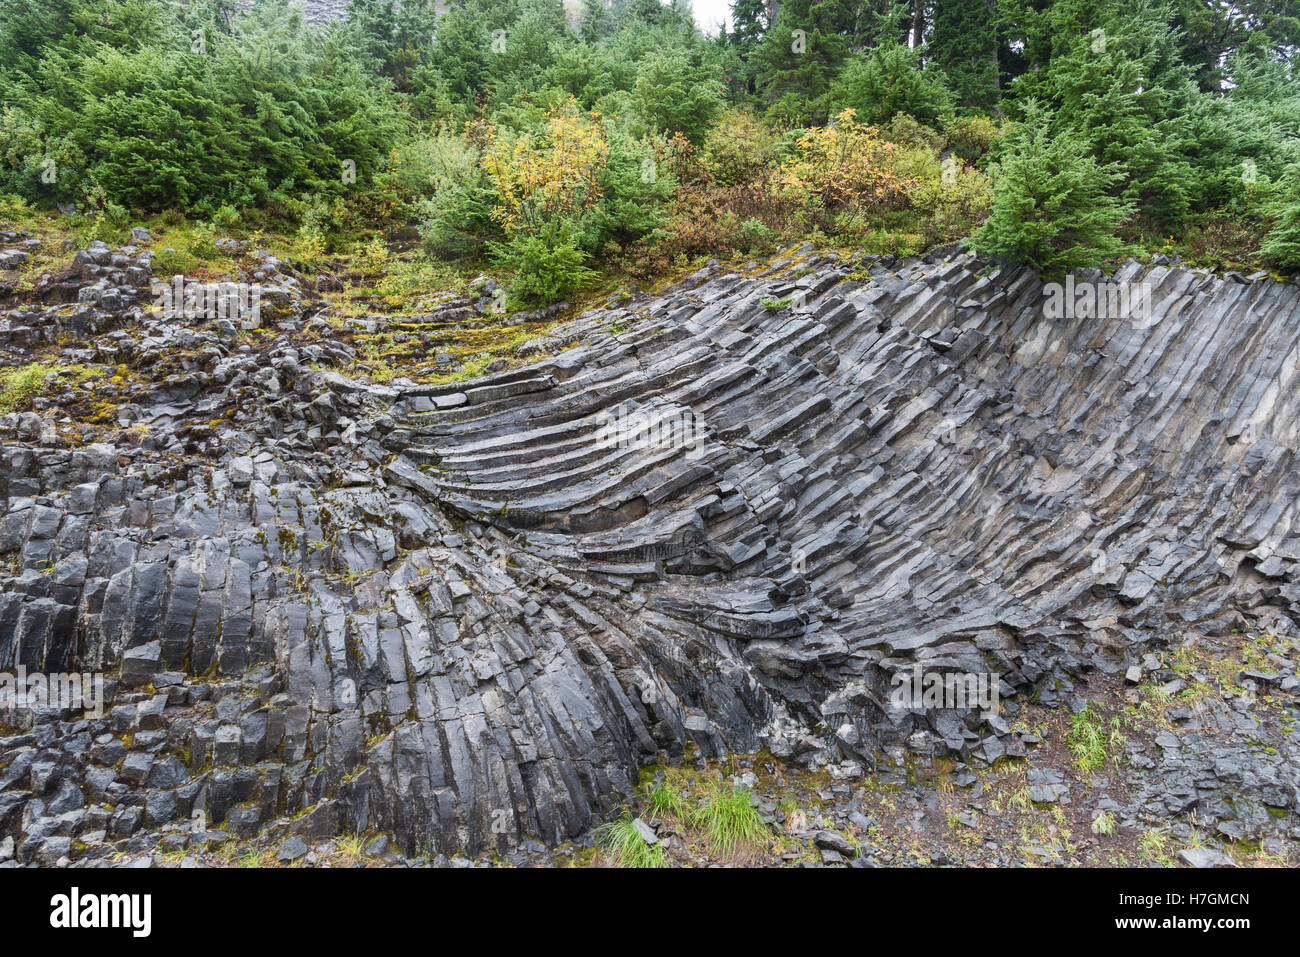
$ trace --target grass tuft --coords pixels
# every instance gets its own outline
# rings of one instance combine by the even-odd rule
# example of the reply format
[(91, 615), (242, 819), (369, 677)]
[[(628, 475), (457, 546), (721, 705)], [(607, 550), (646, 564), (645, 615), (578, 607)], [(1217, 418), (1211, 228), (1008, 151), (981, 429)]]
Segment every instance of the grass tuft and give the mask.
[(688, 818), (688, 805), (686, 799), (677, 789), (668, 782), (664, 781), (656, 785), (650, 793), (649, 798), (649, 812), (652, 816), (683, 821)]
[(633, 824), (633, 817), (628, 811), (621, 819), (602, 825), (595, 830), (599, 845), (607, 851), (616, 866), (627, 868), (661, 868), (667, 866), (661, 845), (648, 845)]
[(1107, 755), (1107, 736), (1104, 729), (1102, 718), (1091, 702), (1087, 707), (1070, 718), (1070, 728), (1067, 734), (1066, 742), (1075, 758), (1075, 762), (1080, 771), (1091, 772), (1099, 769), (1104, 765)]
[(52, 369), (44, 363), (32, 363), (25, 366), (4, 369), (0, 369), (0, 412), (6, 413), (24, 411), (30, 407), (33, 399), (44, 391), (46, 379)]
[(51, 362), (35, 362), (22, 366), (0, 368), (0, 413), (22, 412), (31, 408), (33, 399), (47, 393), (60, 381), (84, 384), (107, 375), (102, 369), (79, 365), (61, 365)]
[(713, 852), (725, 856), (740, 856), (767, 844), (768, 831), (751, 802), (749, 789), (733, 788), (715, 792), (694, 812), (692, 824), (703, 831)]
[(1095, 834), (1103, 836), (1108, 836), (1114, 834), (1116, 827), (1115, 817), (1105, 810), (1099, 810), (1090, 823), (1090, 830)]

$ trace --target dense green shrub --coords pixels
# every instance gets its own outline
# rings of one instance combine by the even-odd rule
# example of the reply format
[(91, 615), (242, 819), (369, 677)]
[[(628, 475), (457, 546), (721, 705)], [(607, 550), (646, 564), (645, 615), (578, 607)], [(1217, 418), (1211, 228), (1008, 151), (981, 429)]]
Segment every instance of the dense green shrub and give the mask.
[(517, 233), (504, 243), (492, 246), (496, 261), (513, 275), (507, 288), (513, 305), (537, 305), (555, 302), (592, 277), (592, 271), (585, 266), (586, 256), (580, 247), (580, 236), (574, 227), (565, 224), (555, 236), (523, 232)]
[(777, 158), (777, 144), (775, 135), (752, 112), (745, 110), (730, 110), (709, 131), (704, 144), (704, 160), (715, 180), (722, 185), (732, 185), (751, 181), (773, 165)]
[(1189, 147), (1188, 115), (1198, 95), (1188, 67), (1177, 60), (1175, 31), (1140, 0), (1104, 3), (1097, 8), (1073, 1), (1055, 5), (1043, 22), (1053, 33), (1042, 41), (1055, 47), (1047, 69), (1029, 72), (1017, 80), (1017, 91), (1025, 103), (1037, 101), (1049, 106), (1054, 130), (1071, 132), (1098, 164), (1119, 170), (1120, 195), (1147, 215), (1162, 223), (1176, 222), (1188, 213), (1194, 176)]
[(606, 138), (609, 148), (600, 179), (601, 198), (591, 214), (586, 247), (597, 250), (609, 243), (622, 245), (636, 241), (658, 229), (665, 219), (665, 208), (675, 189), (676, 181), (669, 160), (667, 143), (659, 138), (634, 138), (627, 129), (612, 122), (606, 125)]
[(1261, 250), (1263, 254), (1289, 271), (1300, 271), (1300, 162), (1290, 168), (1284, 179), (1273, 211), (1276, 215), (1277, 225), (1267, 236)]
[(679, 49), (648, 55), (639, 66), (632, 93), (634, 110), (657, 130), (666, 133), (681, 133), (693, 143), (701, 143), (712, 121), (722, 107), (720, 80), (710, 66), (691, 63), (687, 54)]
[(614, 91), (611, 57), (602, 48), (579, 44), (567, 45), (557, 45), (553, 61), (542, 74), (546, 84), (562, 89), (574, 97), (583, 108), (591, 110), (603, 96)]
[[(224, 204), (246, 206), (318, 192), (342, 194), (350, 187), (365, 188), (403, 125), (388, 81), (365, 73), (360, 63), (328, 39), (303, 29), (299, 14), (283, 0), (264, 0), (227, 32), (208, 30), (197, 50), (178, 8), (152, 0), (134, 0), (129, 9), (150, 12), (149, 28), (169, 41), (146, 45), (137, 35), (69, 50), (66, 43), (53, 41), (15, 53), (11, 36), (6, 43), (12, 58), (6, 61), (5, 118), (0, 134), (0, 191), (13, 191), (43, 201), (91, 199), (96, 184), (110, 203), (141, 209), (183, 208), (209, 214)], [(102, 5), (89, 0), (67, 4), (89, 13)], [(26, 0), (5, 0), (11, 7), (26, 8)], [(52, 168), (54, 182), (39, 174)]]
[(991, 150), (1004, 134), (999, 124), (986, 116), (976, 115), (955, 118), (944, 130), (948, 147), (959, 157), (972, 162), (980, 159)]
[(901, 43), (887, 43), (877, 47), (864, 59), (852, 61), (844, 70), (831, 91), (831, 101), (835, 112), (851, 107), (862, 120), (873, 125), (883, 125), (900, 112), (926, 125), (938, 126), (944, 117), (953, 111), (953, 98), (942, 75), (922, 69), (919, 54)]
[(979, 252), (1013, 264), (1029, 264), (1049, 276), (1096, 265), (1124, 251), (1124, 243), (1116, 236), (1119, 223), (1132, 212), (1132, 205), (1113, 195), (1114, 187), (1123, 177), (1123, 170), (1100, 166), (1083, 148), (1083, 144), (1070, 133), (1051, 133), (1040, 113), (1030, 116), (1039, 122), (1028, 122), (1016, 133), (996, 172), (997, 184), (989, 217), (970, 237), (970, 245)]
[(431, 136), (414, 139), (399, 151), (387, 175), (399, 194), (410, 198), (417, 218), (420, 237), (428, 252), (440, 258), (451, 259), (478, 254), (483, 239), (492, 229), (490, 213), (494, 197), (481, 164), (481, 151), (463, 135), (442, 128)]
[(938, 151), (943, 148), (946, 139), (938, 131), (919, 122), (909, 114), (900, 112), (894, 115), (890, 121), (882, 127), (882, 133), (887, 140), (910, 149), (921, 150)]

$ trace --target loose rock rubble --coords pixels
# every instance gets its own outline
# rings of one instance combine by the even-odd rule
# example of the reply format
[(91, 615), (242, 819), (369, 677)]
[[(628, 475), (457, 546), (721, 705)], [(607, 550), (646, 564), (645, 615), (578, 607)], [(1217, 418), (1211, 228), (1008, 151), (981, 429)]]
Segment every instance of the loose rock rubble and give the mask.
[[(150, 250), (94, 244), (0, 320), (0, 342), (15, 364), (37, 349), (58, 348), (64, 361), (127, 368), (98, 427), (78, 426), (59, 397), (38, 398), (36, 412), (0, 418), (0, 670), (110, 672), (103, 717), (27, 708), (0, 714), (0, 858), (43, 865), (103, 861), (109, 854), (194, 849), (259, 834), (321, 842), (344, 832), (387, 832), (403, 856), (513, 853), (578, 837), (627, 797), (644, 764), (751, 751), (853, 777), (897, 767), (904, 752), (946, 756), (977, 769), (1025, 752), (1013, 722), (1027, 700), (1079, 710), (1088, 675), (1152, 674), (1150, 657), (1184, 634), (1220, 636), (1239, 628), (1296, 635), (1300, 533), (1296, 476), (1300, 287), (1129, 261), (1114, 278), (1152, 284), (1154, 321), (1044, 319), (1039, 280), (950, 250), (903, 262), (841, 258), (804, 248), (742, 273), (709, 267), (663, 293), (618, 299), (551, 330), (522, 365), (452, 384), (372, 383), (330, 370), (357, 357), (296, 267), (251, 249), (242, 280), (263, 286), (262, 328), (252, 337), (229, 321), (161, 317), (150, 310)], [(1195, 805), (1228, 830), (1295, 829), (1300, 787), (1294, 745), (1266, 761), (1211, 733), (1251, 719), (1233, 711), (1192, 716), (1180, 744), (1144, 754), (1162, 770), (1144, 804), (1175, 814)], [(1005, 717), (894, 705), (891, 679), (919, 662), (927, 671), (996, 673)], [(609, 441), (611, 415), (676, 423), (650, 441)], [(1297, 692), (1294, 662), (1253, 678), (1289, 702)], [(425, 323), (484, 315), (487, 299), (445, 301)], [(1065, 784), (1033, 781), (1037, 802), (1062, 800)], [(849, 858), (832, 833), (815, 842), (826, 853)], [(285, 844), (278, 852), (297, 862), (308, 845)]]

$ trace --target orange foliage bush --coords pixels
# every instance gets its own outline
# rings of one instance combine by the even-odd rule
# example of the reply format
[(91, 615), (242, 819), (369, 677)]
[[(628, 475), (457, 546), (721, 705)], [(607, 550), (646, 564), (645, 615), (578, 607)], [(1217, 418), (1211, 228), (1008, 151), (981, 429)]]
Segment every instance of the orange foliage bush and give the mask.
[(573, 221), (597, 205), (601, 197), (600, 178), (609, 150), (597, 116), (584, 116), (573, 103), (548, 115), (543, 135), (523, 134), (510, 138), (497, 128), (487, 129), (483, 165), (498, 197), (492, 215), (509, 233), (520, 230), (543, 235), (553, 234), (558, 223)]
[(916, 187), (915, 179), (897, 172), (901, 149), (898, 145), (884, 140), (877, 129), (856, 123), (854, 109), (845, 109), (832, 125), (808, 130), (796, 140), (799, 154), (782, 165), (778, 173), (778, 189), (802, 205), (829, 213), (846, 212), (857, 214), (878, 205), (888, 208), (904, 208), (909, 202), (909, 191)]
[(722, 259), (750, 253), (759, 254), (769, 251), (776, 243), (797, 230), (798, 203), (772, 187), (771, 174), (762, 174), (750, 182), (723, 186), (716, 182), (710, 166), (686, 140), (676, 137), (668, 144), (672, 167), (679, 184), (670, 209), (670, 219), (655, 238), (640, 241), (627, 249), (629, 270), (639, 276), (654, 276), (700, 255)]

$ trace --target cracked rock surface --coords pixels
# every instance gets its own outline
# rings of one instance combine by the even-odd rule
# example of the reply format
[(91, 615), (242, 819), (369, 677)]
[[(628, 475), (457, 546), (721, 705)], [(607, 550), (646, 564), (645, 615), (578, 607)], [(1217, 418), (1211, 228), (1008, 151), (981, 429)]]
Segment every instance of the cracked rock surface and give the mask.
[[(148, 311), (149, 256), (99, 245), (0, 322), (0, 342), (12, 352), (59, 342), (68, 361), (157, 363), (160, 373), (113, 410), (114, 424), (146, 433), (136, 444), (72, 441), (52, 413), (0, 419), (0, 670), (110, 672), (110, 698), (100, 719), (44, 709), (10, 711), (0, 747), (0, 830), (17, 862), (66, 863), (94, 845), (202, 822), (244, 836), (270, 825), (310, 839), (369, 829), (393, 834), (405, 852), (478, 854), (574, 838), (621, 801), (645, 763), (737, 751), (870, 772), (900, 744), (988, 764), (1017, 746), (1005, 722), (973, 711), (896, 707), (892, 677), (910, 671), (995, 673), (1007, 716), (1026, 698), (1074, 706), (1082, 673), (1123, 674), (1176, 635), (1254, 629), (1294, 636), (1300, 616), (1300, 482), (1294, 461), (1300, 429), (1300, 286), (1129, 261), (1113, 279), (1151, 284), (1151, 319), (1046, 320), (1040, 279), (953, 253), (894, 263), (801, 250), (743, 273), (707, 268), (666, 291), (607, 302), (533, 340), (528, 364), (452, 384), (368, 383), (326, 369), (355, 352), (318, 318), (314, 287), (288, 264), (253, 252), (247, 278), (263, 285), (262, 338), (251, 348), (227, 321), (165, 319)], [(1271, 807), (1293, 815), (1300, 804), (1296, 766), (1280, 760), (1248, 773), (1208, 742), (1179, 753), (1172, 770), (1194, 794), (1213, 776), (1261, 778)], [(485, 303), (449, 299), (408, 329), (480, 316)], [(1263, 679), (1294, 696), (1294, 663)], [(657, 422), (650, 436), (612, 429), (610, 422)]]

